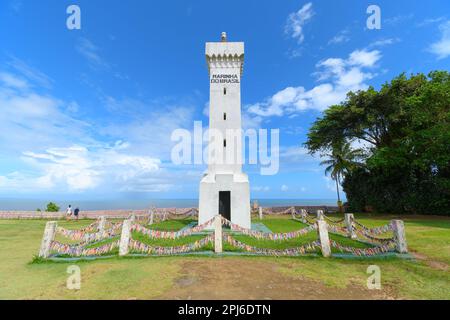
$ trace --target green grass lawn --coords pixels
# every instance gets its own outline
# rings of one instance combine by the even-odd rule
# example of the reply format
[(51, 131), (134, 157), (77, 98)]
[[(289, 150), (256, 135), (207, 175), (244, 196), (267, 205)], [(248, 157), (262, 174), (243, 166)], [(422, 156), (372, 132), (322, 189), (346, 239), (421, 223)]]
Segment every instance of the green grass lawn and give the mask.
[[(65, 284), (68, 275), (65, 269), (74, 262), (51, 262), (32, 264), (32, 258), (38, 252), (46, 220), (0, 220), (0, 299), (114, 299), (139, 298), (150, 299), (156, 297), (173, 288), (175, 281), (182, 271), (183, 263), (194, 260), (199, 263), (212, 257), (196, 257), (176, 256), (172, 257), (124, 258), (117, 257), (101, 260), (76, 262), (82, 270), (82, 291), (67, 291)], [(345, 287), (351, 284), (364, 286), (367, 278), (366, 269), (371, 263), (380, 266), (382, 273), (382, 284), (402, 298), (435, 299), (450, 299), (450, 278), (448, 267), (450, 260), (450, 218), (407, 217), (405, 220), (407, 239), (410, 251), (424, 256), (428, 261), (412, 261), (393, 258), (362, 260), (327, 259), (320, 257), (297, 257), (291, 258), (261, 257), (233, 257), (217, 258), (234, 260), (243, 268), (253, 261), (269, 262), (278, 265), (277, 271), (288, 277), (299, 277), (319, 281), (331, 287)], [(243, 236), (234, 236), (240, 241), (256, 246), (280, 249), (297, 246), (303, 241), (308, 242), (315, 237), (314, 232), (305, 237), (281, 242), (259, 240)], [(272, 216), (264, 218), (263, 223), (274, 232), (286, 232), (301, 229), (304, 225), (285, 216), (281, 217)], [(146, 239), (140, 235), (133, 234), (134, 238), (152, 245), (177, 245), (204, 237), (195, 235), (186, 240), (178, 239), (172, 242)], [(368, 226), (380, 226), (389, 222), (392, 217), (357, 215), (358, 220)], [(189, 224), (189, 220), (168, 221), (152, 226), (161, 230), (177, 230)], [(66, 228), (78, 229), (88, 225), (93, 221), (83, 221), (73, 222), (59, 221), (58, 224)], [(348, 245), (357, 246), (356, 242), (341, 237), (334, 239), (340, 242), (349, 241)], [(437, 268), (429, 261), (439, 263)]]

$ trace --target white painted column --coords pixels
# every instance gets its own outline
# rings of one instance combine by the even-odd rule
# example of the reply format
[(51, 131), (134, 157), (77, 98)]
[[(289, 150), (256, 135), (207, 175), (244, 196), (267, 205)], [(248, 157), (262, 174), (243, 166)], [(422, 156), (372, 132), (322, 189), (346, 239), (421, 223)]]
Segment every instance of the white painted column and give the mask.
[(99, 219), (98, 228), (98, 232), (104, 232), (105, 230), (106, 221), (106, 217), (105, 216), (101, 216)]
[(50, 246), (55, 237), (57, 225), (57, 221), (51, 221), (46, 223), (46, 225), (43, 236), (39, 253), (39, 257), (44, 258), (48, 258), (50, 254)]
[(349, 213), (347, 214), (345, 214), (345, 223), (348, 234), (348, 237), (352, 239), (356, 239), (357, 238), (356, 234), (354, 230), (354, 215)]
[(262, 220), (263, 218), (263, 208), (261, 207), (259, 207), (259, 219)]
[(129, 219), (123, 221), (121, 236), (120, 240), (119, 251), (119, 256), (124, 256), (128, 254), (129, 250), (129, 242), (131, 235), (131, 227), (132, 223), (131, 219)]
[(317, 223), (318, 229), (318, 233), (321, 246), (321, 250), (323, 257), (330, 257), (331, 255), (331, 249), (328, 231), (327, 224), (324, 220), (318, 220)]
[(214, 243), (215, 253), (222, 253), (222, 220), (220, 215), (216, 215), (214, 221)]
[(131, 220), (131, 223), (134, 223), (136, 219), (136, 217), (134, 213), (130, 216), (129, 220)]
[(404, 222), (401, 220), (392, 220), (391, 223), (392, 229), (393, 227), (394, 238), (396, 242), (397, 251), (400, 253), (408, 253), (408, 251), (405, 232)]
[(317, 220), (323, 220), (324, 218), (324, 214), (323, 210), (317, 210)]

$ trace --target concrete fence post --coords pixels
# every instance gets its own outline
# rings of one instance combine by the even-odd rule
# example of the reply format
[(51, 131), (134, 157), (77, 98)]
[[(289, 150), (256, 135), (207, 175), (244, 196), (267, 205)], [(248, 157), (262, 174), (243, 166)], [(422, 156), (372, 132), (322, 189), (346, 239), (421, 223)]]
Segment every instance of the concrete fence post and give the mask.
[(408, 253), (408, 251), (405, 232), (404, 222), (401, 220), (392, 220), (391, 223), (394, 235), (394, 240), (395, 238), (397, 252), (402, 253)]
[(323, 257), (330, 257), (331, 255), (331, 249), (328, 231), (327, 225), (326, 221), (322, 220), (318, 220), (317, 223), (318, 229), (318, 233), (321, 246), (321, 250)]
[(128, 219), (123, 221), (121, 236), (120, 240), (119, 251), (119, 256), (124, 256), (128, 254), (129, 250), (129, 243), (131, 235), (131, 227), (132, 223), (131, 219)]
[(263, 208), (261, 207), (259, 207), (259, 219), (262, 220), (263, 218)]
[(55, 234), (56, 234), (57, 222), (55, 221), (49, 221), (51, 222), (47, 222), (45, 228), (44, 232), (39, 253), (39, 257), (44, 258), (48, 258), (50, 254), (50, 247), (53, 240), (54, 242)]
[(222, 253), (222, 222), (221, 215), (216, 215), (214, 221), (214, 247), (215, 253)]
[(155, 212), (152, 208), (151, 210), (150, 215), (149, 225), (153, 225), (154, 223), (154, 216)]
[(323, 210), (317, 210), (317, 220), (324, 220), (324, 214)]
[(357, 237), (354, 228), (354, 215), (349, 213), (347, 214), (345, 214), (345, 223), (348, 234), (348, 237), (352, 239), (356, 239)]
[(106, 222), (106, 218), (105, 216), (101, 216), (99, 219), (98, 228), (98, 232), (104, 232), (105, 230)]

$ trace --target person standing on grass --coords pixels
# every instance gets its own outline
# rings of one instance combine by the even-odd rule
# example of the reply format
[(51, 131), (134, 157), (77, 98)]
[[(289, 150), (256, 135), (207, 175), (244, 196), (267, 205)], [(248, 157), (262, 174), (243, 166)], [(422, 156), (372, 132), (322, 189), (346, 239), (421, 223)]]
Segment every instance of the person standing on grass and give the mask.
[(71, 215), (72, 215), (72, 208), (70, 204), (66, 210), (66, 219), (69, 220)]
[(76, 219), (77, 221), (78, 219), (80, 209), (77, 207), (74, 211), (74, 215)]

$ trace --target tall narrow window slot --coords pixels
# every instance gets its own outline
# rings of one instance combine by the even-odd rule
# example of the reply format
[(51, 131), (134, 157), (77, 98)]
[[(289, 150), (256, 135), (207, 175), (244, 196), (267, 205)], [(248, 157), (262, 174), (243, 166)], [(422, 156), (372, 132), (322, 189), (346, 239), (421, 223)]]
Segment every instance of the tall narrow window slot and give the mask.
[(224, 95), (228, 94), (227, 93), (227, 89), (225, 87), (223, 90)]
[(223, 116), (224, 120), (227, 120), (227, 114), (225, 112)]
[(226, 139), (224, 139), (223, 142), (225, 149), (226, 147)]

